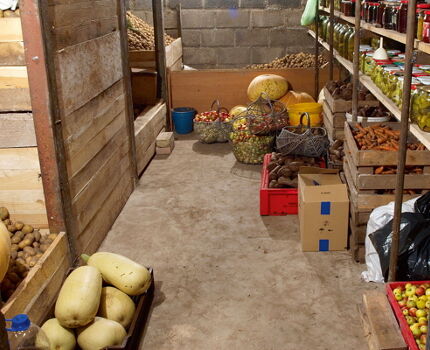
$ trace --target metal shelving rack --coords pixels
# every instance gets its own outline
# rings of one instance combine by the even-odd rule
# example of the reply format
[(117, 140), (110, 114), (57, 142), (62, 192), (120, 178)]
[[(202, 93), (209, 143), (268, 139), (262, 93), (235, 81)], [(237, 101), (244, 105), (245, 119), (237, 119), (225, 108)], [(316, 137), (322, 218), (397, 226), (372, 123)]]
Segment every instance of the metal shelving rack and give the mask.
[[(412, 77), (413, 59), (414, 49), (430, 55), (430, 44), (415, 40), (416, 0), (409, 0), (408, 7), (407, 33), (403, 34), (395, 31), (376, 27), (362, 21), (360, 17), (361, 7), (360, 1), (356, 1), (355, 17), (345, 16), (338, 11), (334, 10), (334, 0), (330, 0), (329, 8), (320, 7), (317, 3), (317, 14), (315, 24), (316, 31), (309, 30), (309, 34), (315, 38), (316, 53), (320, 45), (329, 51), (330, 79), (333, 79), (333, 63), (335, 59), (353, 76), (353, 92), (352, 107), (353, 121), (357, 118), (358, 95), (357, 93), (360, 83), (368, 89), (401, 123), (400, 148), (398, 153), (397, 174), (395, 197), (395, 204), (393, 224), (392, 244), (389, 274), (389, 280), (393, 282), (396, 278), (396, 270), (398, 253), (401, 213), (401, 208), (403, 200), (405, 165), (407, 146), (407, 137), (409, 131), (430, 150), (430, 133), (422, 132), (416, 124), (409, 125), (410, 96), (411, 92), (410, 88), (403, 89), (402, 108), (400, 109), (377, 87), (369, 77), (361, 73), (359, 69), (360, 28), (405, 44), (405, 66), (404, 87), (410, 87)], [(334, 23), (335, 17), (355, 26), (354, 58), (352, 63), (339, 55), (333, 47)], [(320, 12), (328, 13), (330, 22), (329, 42), (327, 43), (318, 38), (318, 22)], [(316, 71), (316, 78), (319, 72)]]

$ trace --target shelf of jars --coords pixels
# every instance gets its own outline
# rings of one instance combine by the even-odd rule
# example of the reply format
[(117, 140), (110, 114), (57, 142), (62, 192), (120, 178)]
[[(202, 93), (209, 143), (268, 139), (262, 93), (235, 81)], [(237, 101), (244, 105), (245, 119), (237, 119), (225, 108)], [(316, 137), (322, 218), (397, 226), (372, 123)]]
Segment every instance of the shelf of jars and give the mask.
[[(360, 72), (359, 77), (360, 83), (365, 87), (394, 115), (394, 117), (400, 121), (401, 117), (401, 112), (397, 105), (380, 90), (375, 84), (370, 77)], [(410, 123), (410, 129), (411, 133), (421, 142), (423, 143), (426, 148), (430, 149), (430, 133), (424, 132), (415, 124)], [(333, 53), (334, 58), (351, 74), (353, 74), (353, 66), (352, 62), (338, 54), (338, 53), (334, 48)], [(329, 51), (329, 44), (318, 37), (319, 44)], [(311, 30), (308, 30), (309, 35), (315, 38), (315, 32)]]
[[(374, 26), (374, 25), (361, 21), (361, 28), (369, 31), (381, 36), (394, 40), (403, 44), (407, 43), (406, 42), (406, 34), (401, 33), (397, 31), (393, 30), (386, 29)], [(342, 12), (335, 10), (334, 13), (335, 17), (339, 18), (353, 25), (355, 24), (355, 18), (350, 16), (345, 16)], [(416, 40), (415, 44), (415, 48), (422, 50), (423, 52), (430, 53), (430, 45), (420, 41)], [(329, 8), (321, 8), (319, 10), (329, 14), (330, 12)]]

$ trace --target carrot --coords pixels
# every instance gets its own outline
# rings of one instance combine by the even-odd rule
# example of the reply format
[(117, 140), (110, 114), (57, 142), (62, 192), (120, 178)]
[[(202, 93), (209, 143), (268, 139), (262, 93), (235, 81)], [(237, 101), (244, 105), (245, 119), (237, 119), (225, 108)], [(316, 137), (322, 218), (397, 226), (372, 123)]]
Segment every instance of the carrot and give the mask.
[(380, 174), (384, 171), (384, 167), (382, 166), (375, 169), (375, 174)]

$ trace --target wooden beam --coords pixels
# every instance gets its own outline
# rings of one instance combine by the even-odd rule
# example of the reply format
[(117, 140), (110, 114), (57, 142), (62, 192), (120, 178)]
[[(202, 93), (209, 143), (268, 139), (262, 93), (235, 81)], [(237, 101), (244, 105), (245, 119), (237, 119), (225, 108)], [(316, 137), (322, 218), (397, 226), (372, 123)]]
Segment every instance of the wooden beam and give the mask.
[(37, 146), (34, 128), (33, 117), (31, 113), (0, 113), (0, 148), (21, 147), (33, 147)]
[(166, 57), (166, 52), (164, 38), (164, 32), (165, 30), (164, 25), (163, 6), (163, 2), (158, 0), (152, 0), (153, 17), (154, 29), (155, 45), (157, 68), (158, 75), (157, 80), (158, 92), (156, 97), (166, 100), (167, 96), (167, 80)]

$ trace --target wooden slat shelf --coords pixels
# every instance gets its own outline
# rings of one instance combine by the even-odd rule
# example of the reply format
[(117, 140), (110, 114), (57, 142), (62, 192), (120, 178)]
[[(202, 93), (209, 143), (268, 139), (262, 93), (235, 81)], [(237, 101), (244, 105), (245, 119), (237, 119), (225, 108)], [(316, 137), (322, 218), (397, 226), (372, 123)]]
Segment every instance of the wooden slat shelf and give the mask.
[(430, 54), (430, 44), (422, 42), (421, 40), (419, 43), (418, 41), (418, 50), (428, 54)]
[[(394, 117), (400, 121), (401, 117), (401, 112), (397, 105), (382, 92), (374, 83), (369, 76), (364, 75), (360, 71), (359, 75), (360, 83), (364, 86), (394, 115)], [(424, 144), (427, 149), (430, 149), (430, 133), (424, 132), (415, 124), (410, 124), (410, 131), (418, 140)], [(353, 75), (353, 64), (348, 60), (340, 56), (334, 48), (334, 58), (349, 72)], [(329, 44), (325, 42), (319, 38), (320, 44), (327, 50), (329, 50)], [(308, 32), (315, 39), (315, 32), (309, 29)]]

